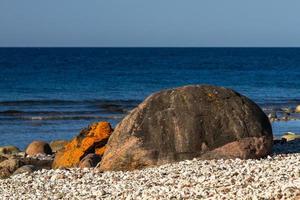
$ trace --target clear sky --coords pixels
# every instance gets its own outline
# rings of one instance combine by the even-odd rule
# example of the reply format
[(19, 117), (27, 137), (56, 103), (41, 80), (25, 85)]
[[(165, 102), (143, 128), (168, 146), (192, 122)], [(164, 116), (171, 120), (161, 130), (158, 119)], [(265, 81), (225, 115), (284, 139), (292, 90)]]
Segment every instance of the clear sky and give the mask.
[(120, 46), (171, 46), (194, 46), (198, 47), (223, 46), (300, 46), (300, 0), (0, 0), (0, 46), (41, 46), (95, 46), (99, 47)]

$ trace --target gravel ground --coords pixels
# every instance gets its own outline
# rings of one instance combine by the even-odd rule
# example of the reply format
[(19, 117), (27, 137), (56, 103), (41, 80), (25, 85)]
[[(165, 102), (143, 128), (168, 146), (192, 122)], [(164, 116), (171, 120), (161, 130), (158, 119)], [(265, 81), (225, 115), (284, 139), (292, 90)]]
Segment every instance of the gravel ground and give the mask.
[(273, 199), (295, 199), (300, 198), (300, 153), (278, 155), (259, 160), (220, 160), (202, 161), (197, 159), (140, 170), (128, 172), (109, 172), (101, 173), (94, 169), (43, 170), (30, 174), (20, 174), (4, 180), (0, 180), (0, 196), (4, 199), (173, 199)]

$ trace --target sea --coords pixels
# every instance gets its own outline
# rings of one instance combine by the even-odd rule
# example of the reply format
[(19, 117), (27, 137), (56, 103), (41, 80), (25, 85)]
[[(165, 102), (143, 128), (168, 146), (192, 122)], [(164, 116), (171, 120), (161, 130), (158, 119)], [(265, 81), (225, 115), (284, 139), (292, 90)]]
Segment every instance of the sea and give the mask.
[[(288, 108), (293, 109), (300, 103), (300, 48), (0, 48), (0, 146), (7, 145), (14, 145), (23, 149), (33, 140), (44, 140), (49, 142), (58, 139), (70, 139), (79, 133), (81, 129), (94, 122), (103, 121), (109, 121), (114, 126), (132, 109), (152, 93), (164, 89), (193, 84), (209, 84), (231, 88), (255, 101), (264, 110)], [(300, 133), (300, 120), (272, 122), (274, 136), (279, 136), (289, 131)]]

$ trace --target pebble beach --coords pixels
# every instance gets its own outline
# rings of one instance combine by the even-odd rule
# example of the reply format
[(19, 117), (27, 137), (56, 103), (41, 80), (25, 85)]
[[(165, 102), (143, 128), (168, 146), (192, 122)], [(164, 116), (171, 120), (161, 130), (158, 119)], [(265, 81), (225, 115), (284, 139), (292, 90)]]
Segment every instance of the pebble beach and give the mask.
[(20, 174), (12, 176), (8, 179), (0, 180), (0, 193), (1, 199), (300, 199), (300, 153), (292, 154), (279, 154), (258, 160), (243, 160), (239, 159), (227, 160), (213, 160), (205, 161), (196, 159), (133, 171), (125, 172), (100, 172), (96, 169), (78, 169), (74, 168), (70, 169), (44, 170), (37, 171), (31, 174)]
[[(289, 200), (300, 199), (300, 123), (299, 70), (294, 66), (300, 66), (300, 48), (118, 48), (0, 48), (0, 66), (2, 70), (0, 77), (0, 130), (0, 200), (35, 199), (48, 200), (57, 199), (110, 199), (138, 200), (151, 199), (193, 199), (250, 200), (254, 199)], [(168, 163), (160, 166), (154, 166), (158, 163)], [(193, 157), (201, 155), (202, 159)]]

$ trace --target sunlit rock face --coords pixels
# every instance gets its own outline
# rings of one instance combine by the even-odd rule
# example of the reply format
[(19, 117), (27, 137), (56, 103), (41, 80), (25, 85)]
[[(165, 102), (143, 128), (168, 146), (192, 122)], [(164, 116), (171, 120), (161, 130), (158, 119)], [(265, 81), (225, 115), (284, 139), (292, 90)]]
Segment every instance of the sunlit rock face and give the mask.
[(88, 128), (82, 130), (79, 135), (66, 144), (64, 148), (56, 153), (52, 168), (71, 167), (77, 167), (82, 159), (87, 155), (91, 153), (94, 153), (98, 155), (102, 156), (105, 150), (105, 146), (112, 131), (111, 125), (107, 122), (101, 122), (90, 125)]
[(130, 170), (198, 157), (205, 159), (224, 158), (260, 158), (268, 155), (271, 151), (273, 138), (271, 125), (267, 117), (264, 113), (254, 102), (232, 90), (220, 87), (205, 85), (194, 85), (161, 91), (150, 96), (119, 123), (108, 141), (107, 148), (102, 159), (100, 167), (101, 170)]

